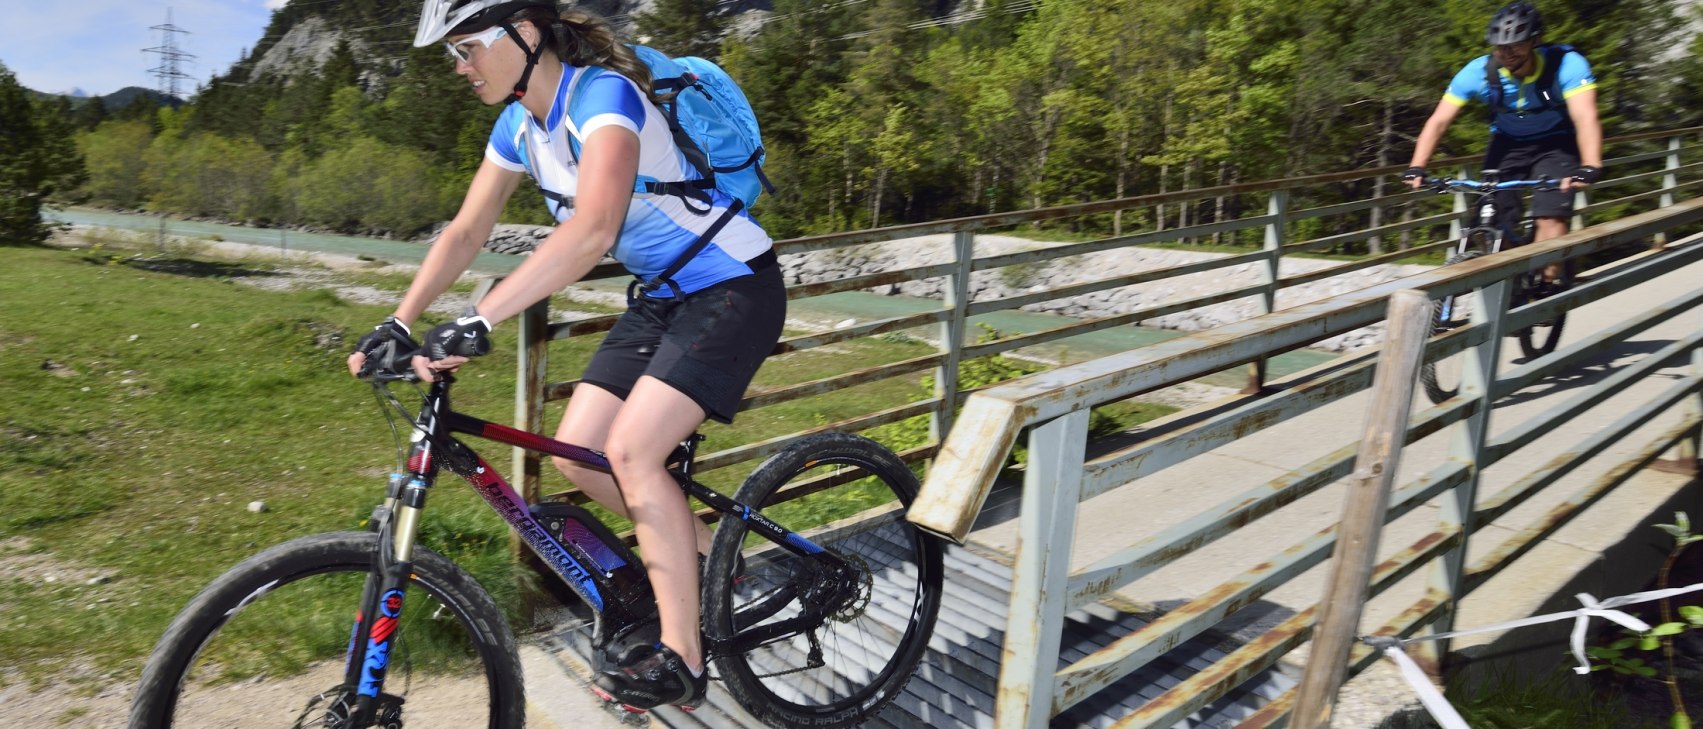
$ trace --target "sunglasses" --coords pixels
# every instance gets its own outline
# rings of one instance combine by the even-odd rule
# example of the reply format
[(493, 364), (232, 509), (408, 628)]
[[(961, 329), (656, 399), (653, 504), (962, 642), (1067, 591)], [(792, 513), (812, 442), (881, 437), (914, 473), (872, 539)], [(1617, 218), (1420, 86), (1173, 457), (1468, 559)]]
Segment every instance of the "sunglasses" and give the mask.
[(450, 56), (458, 61), (471, 64), (473, 59), (473, 51), (472, 44), (477, 41), (488, 49), (498, 40), (508, 33), (505, 29), (499, 26), (487, 30), (458, 42), (443, 41)]

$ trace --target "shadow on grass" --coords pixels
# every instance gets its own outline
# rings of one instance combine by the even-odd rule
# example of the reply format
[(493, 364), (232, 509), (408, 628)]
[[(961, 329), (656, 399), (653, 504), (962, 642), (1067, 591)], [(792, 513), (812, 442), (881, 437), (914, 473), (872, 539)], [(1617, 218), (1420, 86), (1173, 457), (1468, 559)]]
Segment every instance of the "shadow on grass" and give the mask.
[(178, 257), (155, 256), (151, 257), (137, 256), (117, 260), (98, 256), (85, 256), (84, 260), (90, 263), (100, 265), (116, 264), (147, 271), (199, 278), (235, 278), (280, 276), (278, 272), (248, 267), (235, 263), (197, 260)]

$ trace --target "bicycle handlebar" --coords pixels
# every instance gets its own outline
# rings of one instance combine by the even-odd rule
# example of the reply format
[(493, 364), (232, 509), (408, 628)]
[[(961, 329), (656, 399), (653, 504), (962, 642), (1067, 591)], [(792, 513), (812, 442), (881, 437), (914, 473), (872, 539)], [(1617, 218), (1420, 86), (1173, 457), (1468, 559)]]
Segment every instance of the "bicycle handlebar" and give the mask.
[(1533, 190), (1560, 190), (1560, 182), (1554, 178), (1545, 178), (1533, 180), (1513, 180), (1498, 182), (1489, 182), (1466, 179), (1424, 177), (1421, 184), (1439, 193), (1456, 192), (1488, 193), (1506, 190), (1528, 189)]
[(377, 384), (392, 381), (418, 381), (418, 376), (412, 368), (411, 359), (422, 351), (421, 346), (409, 339), (407, 349), (399, 348), (396, 341), (388, 341), (382, 344), (369, 355), (359, 374), (361, 380)]

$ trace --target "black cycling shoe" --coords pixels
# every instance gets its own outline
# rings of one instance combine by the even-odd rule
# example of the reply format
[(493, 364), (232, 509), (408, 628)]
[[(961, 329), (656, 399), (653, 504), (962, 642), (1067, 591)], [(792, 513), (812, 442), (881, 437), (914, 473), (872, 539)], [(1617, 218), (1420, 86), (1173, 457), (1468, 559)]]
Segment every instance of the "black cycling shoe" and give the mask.
[(599, 671), (593, 684), (607, 700), (619, 702), (630, 711), (641, 711), (668, 704), (690, 712), (703, 704), (706, 696), (708, 681), (707, 670), (694, 677), (683, 659), (667, 646), (659, 644), (648, 650), (634, 649), (621, 658), (619, 665)]

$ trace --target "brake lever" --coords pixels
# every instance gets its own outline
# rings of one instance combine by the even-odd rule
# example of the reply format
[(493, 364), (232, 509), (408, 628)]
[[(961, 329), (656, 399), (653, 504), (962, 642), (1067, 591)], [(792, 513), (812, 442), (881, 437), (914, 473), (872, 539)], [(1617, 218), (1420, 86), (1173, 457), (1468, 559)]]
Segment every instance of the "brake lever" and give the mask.
[(363, 365), (360, 375), (361, 379), (377, 383), (393, 381), (418, 381), (418, 375), (412, 370), (411, 361), (414, 355), (421, 351), (421, 347), (410, 339), (406, 342), (410, 348), (398, 352), (398, 343), (394, 341), (386, 341), (370, 354)]

